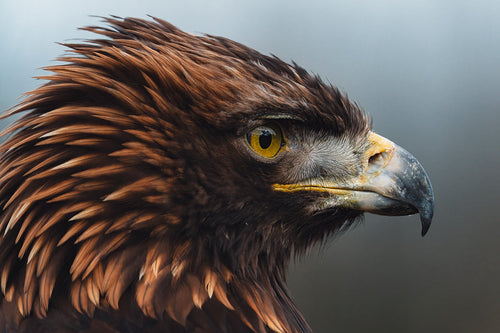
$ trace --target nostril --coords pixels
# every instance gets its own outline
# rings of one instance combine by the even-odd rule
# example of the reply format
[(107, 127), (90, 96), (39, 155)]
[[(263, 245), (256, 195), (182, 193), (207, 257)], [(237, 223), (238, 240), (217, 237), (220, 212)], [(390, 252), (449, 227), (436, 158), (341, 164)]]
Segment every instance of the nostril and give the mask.
[(382, 166), (387, 155), (386, 152), (380, 152), (371, 156), (368, 161), (368, 164), (374, 166)]

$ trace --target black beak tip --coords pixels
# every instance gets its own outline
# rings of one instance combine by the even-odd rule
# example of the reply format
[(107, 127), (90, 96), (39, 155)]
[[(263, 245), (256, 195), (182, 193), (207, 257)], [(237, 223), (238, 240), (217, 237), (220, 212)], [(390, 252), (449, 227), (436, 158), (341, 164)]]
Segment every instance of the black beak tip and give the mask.
[[(426, 200), (419, 206), (418, 210), (420, 214), (420, 217), (422, 228), (421, 234), (423, 238), (427, 233), (431, 225), (434, 213), (434, 196), (433, 191), (431, 186), (429, 185), (428, 190), (428, 195)], [(429, 184), (431, 183), (428, 181)]]
[(426, 207), (424, 209), (420, 210), (420, 217), (422, 229), (421, 234), (423, 238), (427, 233), (431, 225), (432, 220), (433, 216), (434, 205), (433, 204), (433, 199), (430, 204)]
[(425, 218), (421, 216), (421, 226), (422, 224), (421, 236), (424, 237), (427, 233), (431, 225), (431, 219)]

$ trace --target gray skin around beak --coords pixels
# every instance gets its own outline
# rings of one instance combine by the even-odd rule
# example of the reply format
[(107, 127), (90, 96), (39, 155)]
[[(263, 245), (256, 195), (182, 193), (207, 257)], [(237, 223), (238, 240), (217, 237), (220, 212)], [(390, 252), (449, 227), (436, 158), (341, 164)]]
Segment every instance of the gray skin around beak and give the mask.
[(284, 192), (311, 191), (328, 192), (330, 196), (318, 202), (316, 209), (321, 210), (334, 207), (339, 207), (368, 212), (381, 215), (388, 215), (395, 216), (419, 213), (422, 226), (422, 237), (426, 234), (429, 229), (432, 220), (434, 207), (434, 199), (433, 190), (429, 178), (422, 166), (414, 156), (389, 140), (372, 132), (369, 136), (369, 145), (362, 157), (362, 172), (355, 177), (341, 181), (332, 181), (324, 179), (311, 179), (306, 182), (295, 184), (275, 184), (273, 189)]

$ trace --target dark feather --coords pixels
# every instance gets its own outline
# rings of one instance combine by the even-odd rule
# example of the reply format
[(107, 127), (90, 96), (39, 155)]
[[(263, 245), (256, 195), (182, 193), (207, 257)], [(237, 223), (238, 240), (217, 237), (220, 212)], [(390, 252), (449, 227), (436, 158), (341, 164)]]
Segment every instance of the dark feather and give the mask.
[(291, 65), (224, 38), (188, 34), (161, 20), (106, 18), (109, 27), (84, 28), (103, 37), (83, 44), (65, 44), (71, 51), (59, 64), (47, 68), (46, 84), (29, 93), (26, 100), (7, 114), (24, 114), (7, 132), (9, 137), (0, 148), (0, 274), (0, 328), (6, 331), (29, 332), (245, 332), (306, 332), (311, 330), (290, 299), (285, 283), (286, 266), (293, 251), (301, 251), (345, 226), (360, 214), (339, 211), (317, 216), (308, 224), (300, 223), (308, 196), (290, 200), (271, 193), (269, 185), (280, 171), (279, 167), (250, 159), (237, 148), (236, 140), (259, 119), (270, 115), (282, 118), (292, 126), (299, 126), (336, 136), (365, 137), (370, 128), (368, 118), (339, 91), (296, 65)]

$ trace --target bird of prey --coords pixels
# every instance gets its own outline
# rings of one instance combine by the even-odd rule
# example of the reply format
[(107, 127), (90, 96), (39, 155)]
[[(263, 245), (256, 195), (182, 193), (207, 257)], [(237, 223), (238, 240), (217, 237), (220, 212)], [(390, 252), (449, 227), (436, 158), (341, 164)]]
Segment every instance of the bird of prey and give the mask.
[(291, 300), (284, 277), (290, 257), (346, 229), (365, 212), (387, 215), (420, 214), (424, 235), (429, 227), (433, 212), (433, 194), (430, 182), (420, 163), (404, 149), (373, 131), (369, 117), (341, 91), (295, 64), (289, 64), (222, 37), (189, 34), (162, 20), (108, 17), (104, 26), (84, 28), (99, 35), (98, 39), (65, 45), (71, 50), (47, 71), (44, 85), (27, 94), (26, 99), (5, 115), (22, 114), (5, 132), (0, 151), (0, 332), (308, 332), (312, 330)]

